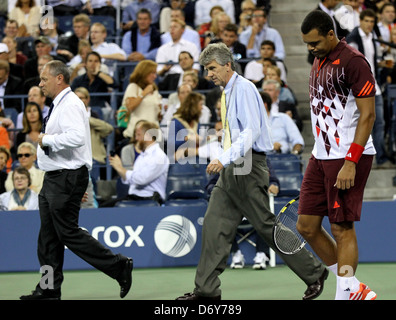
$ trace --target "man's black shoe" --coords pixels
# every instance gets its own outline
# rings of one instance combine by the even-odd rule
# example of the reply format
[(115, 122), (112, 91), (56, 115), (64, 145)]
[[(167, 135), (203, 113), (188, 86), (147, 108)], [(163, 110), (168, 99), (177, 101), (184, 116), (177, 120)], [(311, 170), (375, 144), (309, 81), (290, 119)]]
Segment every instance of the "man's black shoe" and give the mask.
[(29, 295), (24, 295), (20, 296), (20, 300), (61, 300), (60, 295), (54, 294), (50, 294), (41, 292), (37, 290), (35, 290)]
[(125, 264), (125, 266), (120, 276), (117, 280), (120, 285), (120, 297), (123, 298), (127, 295), (131, 287), (132, 283), (132, 279), (133, 261), (131, 258), (128, 258)]
[(306, 290), (302, 299), (305, 300), (312, 300), (316, 298), (322, 293), (324, 286), (324, 281), (327, 279), (329, 272), (325, 267), (325, 269), (323, 273), (316, 282), (308, 286), (307, 290)]

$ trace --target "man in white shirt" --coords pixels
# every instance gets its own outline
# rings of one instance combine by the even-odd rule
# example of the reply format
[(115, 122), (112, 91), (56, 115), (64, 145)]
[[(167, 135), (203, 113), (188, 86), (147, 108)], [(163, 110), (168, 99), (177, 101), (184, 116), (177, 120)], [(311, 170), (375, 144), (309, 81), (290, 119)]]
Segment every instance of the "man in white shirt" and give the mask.
[[(28, 102), (33, 102), (37, 103), (40, 107), (42, 113), (43, 119), (48, 115), (49, 110), (49, 106), (45, 105), (46, 99), (40, 87), (36, 86), (32, 86), (34, 87), (31, 87), (28, 93)], [(18, 114), (16, 128), (19, 129), (23, 128), (23, 112), (22, 112)]]
[[(198, 32), (193, 29), (189, 26), (186, 26), (182, 35), (182, 39), (192, 42), (196, 45), (200, 53), (201, 51), (201, 45), (200, 36)], [(171, 20), (174, 19), (179, 19), (185, 22), (185, 16), (184, 12), (181, 8), (171, 9)], [(164, 44), (172, 41), (172, 38), (169, 31), (167, 31), (161, 35), (162, 44)]]
[(113, 66), (116, 61), (127, 61), (127, 55), (123, 49), (119, 47), (116, 43), (111, 43), (105, 42), (107, 35), (106, 27), (100, 23), (93, 23), (91, 27), (90, 33), (92, 45), (92, 50), (98, 52), (102, 58), (102, 63), (105, 63), (109, 68), (109, 73), (112, 77), (114, 73), (114, 66)]
[(129, 170), (123, 167), (122, 162), (119, 156), (109, 157), (110, 163), (120, 176), (123, 183), (129, 185), (129, 189), (127, 199), (136, 201), (149, 199), (157, 201), (161, 204), (166, 198), (166, 188), (169, 165), (169, 160), (167, 156), (161, 148), (156, 139), (159, 135), (159, 127), (154, 123), (143, 121), (136, 129), (135, 137), (138, 142), (138, 148), (142, 151), (135, 161), (133, 169)]
[(40, 265), (52, 267), (51, 285), (47, 285), (41, 280), (31, 295), (20, 296), (20, 300), (61, 300), (61, 287), (63, 279), (64, 246), (93, 266), (119, 282), (121, 289), (120, 294), (121, 298), (125, 297), (131, 287), (133, 263), (131, 259), (120, 254), (116, 255), (89, 234), (78, 226), (79, 214), (82, 199), (87, 189), (89, 178), (89, 171), (92, 166), (92, 153), (89, 120), (84, 103), (78, 97), (70, 88), (70, 75), (67, 66), (59, 61), (51, 61), (44, 66), (40, 76), (41, 80), (40, 85), (45, 95), (53, 100), (49, 113), (43, 124), (43, 133), (39, 134), (38, 142), (39, 146), (37, 151), (39, 168), (46, 172), (44, 178), (43, 185), (39, 195), (39, 205), (41, 224), (38, 240), (38, 247), (37, 251)]
[[(163, 76), (169, 73), (183, 73), (182, 68), (178, 64), (179, 55), (181, 51), (186, 51), (190, 53), (195, 61), (198, 61), (199, 57), (199, 51), (195, 44), (182, 38), (186, 25), (184, 21), (177, 19), (172, 19), (170, 29), (170, 34), (172, 38), (171, 42), (166, 43), (159, 47), (156, 58), (156, 62), (158, 63), (157, 72), (159, 76)], [(195, 62), (192, 69), (199, 71), (200, 67), (199, 63)]]

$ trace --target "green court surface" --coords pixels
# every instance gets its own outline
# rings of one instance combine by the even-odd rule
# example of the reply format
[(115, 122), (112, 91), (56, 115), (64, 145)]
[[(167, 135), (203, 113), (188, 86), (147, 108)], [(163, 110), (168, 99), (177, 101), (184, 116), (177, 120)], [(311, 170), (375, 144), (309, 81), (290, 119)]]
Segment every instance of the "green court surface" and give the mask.
[[(306, 288), (305, 284), (288, 268), (284, 265), (279, 265), (273, 268), (269, 267), (265, 270), (254, 270), (249, 266), (239, 270), (226, 269), (220, 277), (222, 284), (222, 299), (227, 300), (300, 300)], [(192, 291), (194, 284), (195, 267), (185, 267), (181, 268), (168, 268), (134, 269), (133, 274), (133, 283), (131, 291), (124, 300), (173, 300), (184, 293)], [(97, 270), (87, 270), (85, 271), (65, 271), (62, 289), (62, 300), (120, 300), (118, 283)], [(361, 263), (358, 267), (356, 276), (378, 294), (377, 300), (396, 300), (396, 280), (395, 275), (396, 263)], [(40, 274), (33, 272), (16, 272), (14, 273), (0, 273), (0, 300), (16, 300), (21, 295), (31, 293), (40, 278)], [(335, 295), (336, 277), (331, 273), (325, 283), (324, 291), (318, 300), (333, 300)]]

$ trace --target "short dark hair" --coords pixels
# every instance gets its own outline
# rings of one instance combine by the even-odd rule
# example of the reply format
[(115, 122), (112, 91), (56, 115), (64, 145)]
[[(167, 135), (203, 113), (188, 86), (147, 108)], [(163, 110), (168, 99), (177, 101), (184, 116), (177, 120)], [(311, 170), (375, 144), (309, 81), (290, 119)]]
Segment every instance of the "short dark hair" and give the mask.
[(152, 19), (151, 11), (149, 9), (145, 8), (142, 8), (137, 12), (136, 17), (140, 16), (138, 15), (141, 14), (145, 14), (149, 15), (149, 18)]
[(262, 41), (262, 42), (260, 46), (261, 47), (265, 45), (271, 46), (274, 51), (275, 51), (275, 43), (273, 41), (269, 40), (266, 40)]
[(377, 17), (375, 12), (371, 9), (366, 9), (364, 10), (360, 13), (359, 18), (360, 20), (364, 20), (365, 17), (369, 17), (374, 18), (374, 22), (375, 21)]
[(28, 184), (29, 188), (32, 182), (30, 172), (25, 167), (19, 166), (14, 169), (12, 173), (12, 179), (14, 182), (14, 177), (15, 173), (22, 174), (20, 175), (25, 175), (28, 179)]
[(87, 62), (90, 55), (92, 55), (96, 56), (99, 60), (99, 62), (101, 62), (101, 58), (100, 54), (95, 51), (92, 51), (88, 53), (86, 57), (85, 62)]
[(238, 35), (238, 28), (236, 24), (230, 23), (228, 24), (224, 27), (224, 31), (228, 31), (233, 32), (237, 35)]
[(324, 11), (320, 10), (314, 10), (309, 13), (305, 18), (301, 25), (301, 32), (304, 34), (308, 34), (311, 30), (315, 29), (317, 30), (319, 35), (324, 36), (328, 34), (330, 30), (334, 30), (334, 26), (332, 18), (326, 13)]

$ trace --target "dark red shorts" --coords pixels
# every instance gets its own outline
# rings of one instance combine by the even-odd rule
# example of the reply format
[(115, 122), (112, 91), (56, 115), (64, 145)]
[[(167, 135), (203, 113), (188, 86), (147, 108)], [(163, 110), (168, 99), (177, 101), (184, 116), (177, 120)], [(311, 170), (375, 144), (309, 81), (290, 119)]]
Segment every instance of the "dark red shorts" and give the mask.
[(360, 221), (364, 190), (372, 166), (373, 156), (363, 154), (356, 167), (356, 173), (354, 187), (347, 190), (340, 190), (334, 186), (339, 171), (344, 163), (345, 159), (327, 160), (319, 160), (312, 156), (311, 157), (304, 175), (300, 193), (300, 199), (298, 213), (306, 215), (328, 216), (331, 223), (347, 221)]

